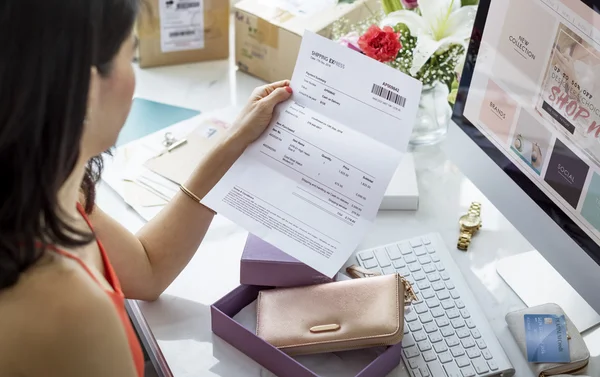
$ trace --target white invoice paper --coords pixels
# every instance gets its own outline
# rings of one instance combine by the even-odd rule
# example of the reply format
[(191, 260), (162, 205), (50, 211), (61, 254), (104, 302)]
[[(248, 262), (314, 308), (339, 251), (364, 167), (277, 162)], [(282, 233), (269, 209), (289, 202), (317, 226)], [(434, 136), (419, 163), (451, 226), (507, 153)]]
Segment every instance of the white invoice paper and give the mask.
[(375, 218), (387, 187), (406, 149), (416, 116), (422, 87), (420, 81), (318, 35), (305, 32), (291, 82), (294, 93), (291, 99), (279, 105), (271, 123), (264, 134), (248, 148), (207, 196), (203, 199), (203, 203), (279, 249), (327, 276), (333, 277), (361, 242)]

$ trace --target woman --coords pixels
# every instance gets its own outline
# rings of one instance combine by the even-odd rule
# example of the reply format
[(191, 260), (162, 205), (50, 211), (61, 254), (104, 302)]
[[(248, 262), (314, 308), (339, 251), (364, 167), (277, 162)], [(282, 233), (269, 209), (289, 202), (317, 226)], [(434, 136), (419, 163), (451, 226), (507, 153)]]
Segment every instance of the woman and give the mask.
[(291, 91), (287, 81), (258, 88), (226, 137), (194, 172), (185, 187), (159, 215), (134, 236), (94, 205), (94, 185), (99, 179), (100, 160), (95, 158), (114, 144), (128, 114), (135, 85), (134, 73), (131, 64), (136, 47), (132, 30), (139, 7), (138, 0), (2, 0), (0, 6), (0, 178), (0, 376), (78, 376), (143, 376), (142, 352), (123, 308), (124, 298), (155, 300), (181, 271), (197, 249), (213, 217), (213, 212), (192, 199), (206, 194), (218, 181), (246, 147), (264, 131), (277, 104), (289, 98)]

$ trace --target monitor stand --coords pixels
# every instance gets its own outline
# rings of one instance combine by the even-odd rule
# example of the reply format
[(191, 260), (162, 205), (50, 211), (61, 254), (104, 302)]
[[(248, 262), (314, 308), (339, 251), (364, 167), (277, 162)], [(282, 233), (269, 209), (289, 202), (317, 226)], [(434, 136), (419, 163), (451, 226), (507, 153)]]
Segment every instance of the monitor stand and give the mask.
[(558, 304), (565, 312), (580, 332), (582, 333), (600, 323), (600, 316), (542, 256), (538, 251), (532, 251), (504, 258), (497, 263), (497, 272), (528, 307), (551, 303)]

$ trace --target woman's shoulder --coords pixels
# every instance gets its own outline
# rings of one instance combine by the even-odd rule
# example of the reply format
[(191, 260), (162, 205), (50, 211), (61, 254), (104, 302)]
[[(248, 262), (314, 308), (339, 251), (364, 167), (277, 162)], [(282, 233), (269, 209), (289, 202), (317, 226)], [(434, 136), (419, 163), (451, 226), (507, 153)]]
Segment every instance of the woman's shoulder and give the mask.
[[(54, 363), (67, 353), (72, 357), (95, 348), (95, 343), (102, 340), (102, 333), (109, 334), (122, 328), (113, 303), (105, 291), (89, 278), (83, 270), (71, 262), (61, 257), (43, 261), (25, 272), (13, 287), (0, 292), (0, 312), (3, 318), (0, 322), (0, 331), (3, 335), (0, 339), (0, 370), (7, 368), (20, 368), (12, 372), (18, 375), (35, 375), (41, 371), (32, 370), (37, 365), (44, 365), (46, 361)], [(42, 362), (32, 364), (31, 359)]]

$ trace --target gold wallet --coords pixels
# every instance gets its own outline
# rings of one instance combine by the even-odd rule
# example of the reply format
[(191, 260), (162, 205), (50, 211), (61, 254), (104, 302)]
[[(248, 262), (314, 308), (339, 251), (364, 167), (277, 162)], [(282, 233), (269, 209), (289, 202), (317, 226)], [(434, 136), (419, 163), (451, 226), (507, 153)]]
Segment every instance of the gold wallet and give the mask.
[(397, 274), (393, 274), (301, 287), (264, 290), (259, 293), (257, 307), (257, 336), (289, 355), (298, 355), (341, 351), (379, 346), (390, 346), (402, 341), (404, 330), (404, 311), (406, 287), (407, 282)]

